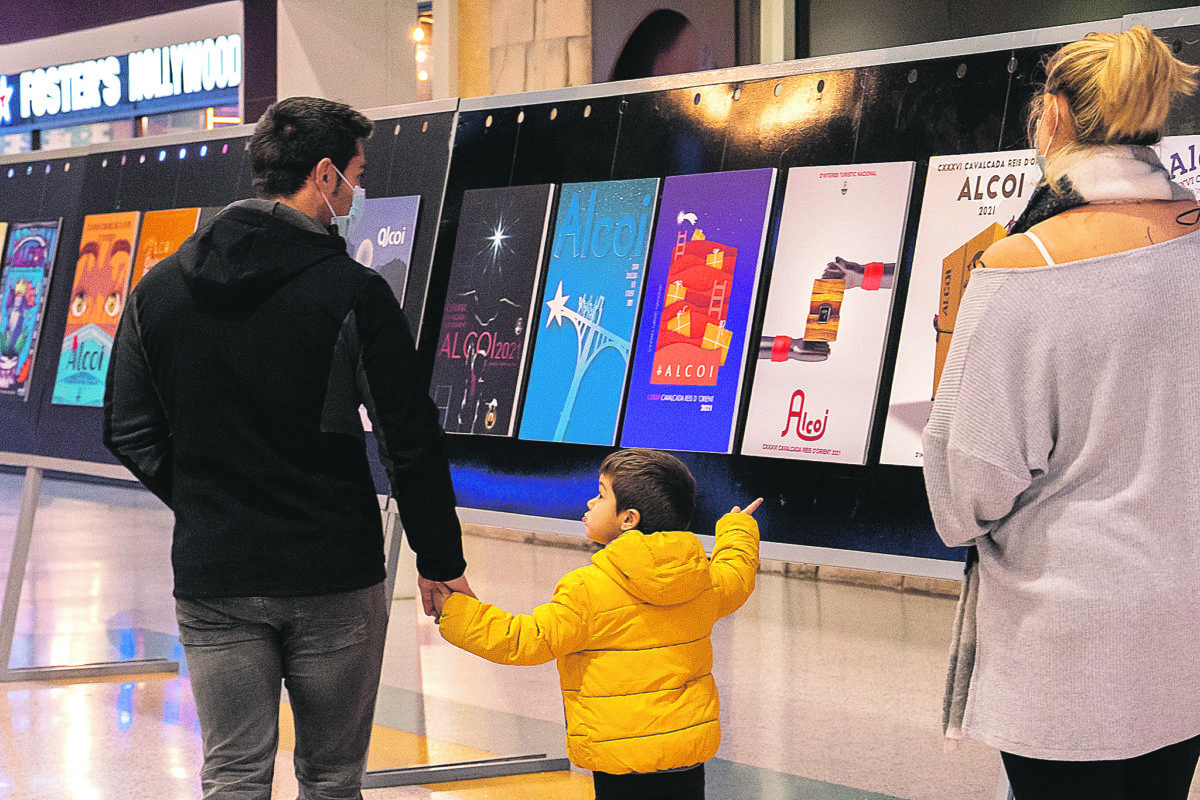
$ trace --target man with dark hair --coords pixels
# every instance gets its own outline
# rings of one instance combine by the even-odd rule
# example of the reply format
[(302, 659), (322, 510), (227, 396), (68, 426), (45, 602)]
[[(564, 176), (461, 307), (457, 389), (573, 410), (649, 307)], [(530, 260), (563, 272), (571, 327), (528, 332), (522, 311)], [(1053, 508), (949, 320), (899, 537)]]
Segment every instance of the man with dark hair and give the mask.
[(418, 582), (427, 613), (432, 612), (432, 592), (443, 585), (469, 594), (454, 496), (441, 430), (404, 316), (384, 278), (348, 258), (343, 236), (362, 200), (363, 144), (373, 124), (348, 106), (314, 98), (290, 98), (273, 105), (258, 123), (250, 145), (257, 198), (232, 204), (150, 271), (130, 295), (114, 344), (105, 399), (104, 442), (128, 469), (175, 512), (172, 559), (178, 620), (204, 742), (204, 798), (268, 798), (272, 784), (281, 683), (287, 687), (296, 728), (295, 767), (303, 798), (359, 798), (382, 660), (387, 613), (380, 509), (371, 477), (358, 408), (366, 405), (409, 542), (417, 554)]

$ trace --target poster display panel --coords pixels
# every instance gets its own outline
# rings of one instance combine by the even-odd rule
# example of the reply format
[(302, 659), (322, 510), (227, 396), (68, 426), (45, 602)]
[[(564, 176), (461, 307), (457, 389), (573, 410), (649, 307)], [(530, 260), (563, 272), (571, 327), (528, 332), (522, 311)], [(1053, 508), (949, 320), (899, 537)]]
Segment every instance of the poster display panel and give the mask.
[[(28, 384), (32, 374), (59, 238), (61, 220), (14, 224), (3, 251), (3, 271), (0, 283), (0, 393), (28, 399)], [(4, 241), (4, 232), (0, 229), (0, 242)]]
[(68, 309), (67, 318), (52, 400), (53, 404), (102, 407), (109, 358), (118, 323), (129, 289), (131, 264), (140, 220), (140, 211), (89, 215), (84, 218), (80, 247)]
[(447, 432), (509, 436), (514, 433), (518, 397), (526, 366), (529, 337), (546, 242), (554, 185), (537, 185), (470, 190), (464, 193), (431, 383), (431, 393)]
[(792, 168), (788, 174), (774, 262), (741, 452), (746, 455), (857, 464), (865, 464), (879, 387), (879, 379), (895, 293), (896, 265), (900, 262), (915, 166), (913, 162)]
[(1158, 154), (1163, 165), (1169, 172), (1172, 181), (1178, 183), (1191, 191), (1200, 199), (1200, 135), (1165, 136), (1158, 144), (1151, 146)]
[(201, 207), (148, 211), (142, 222), (142, 229), (133, 266), (130, 291), (135, 288), (147, 271), (160, 261), (177, 251), (181, 244), (195, 232), (200, 218)]
[(365, 202), (364, 214), (347, 239), (348, 252), (354, 259), (378, 272), (387, 281), (398, 301), (403, 306), (409, 267), (418, 217), (421, 195), (396, 197), (368, 198)]
[(880, 459), (884, 464), (923, 466), (921, 433), (928, 420), (937, 385), (953, 335), (955, 316), (972, 271), (986, 247), (1004, 236), (1025, 207), (1041, 176), (1034, 149), (937, 157), (930, 158), (914, 254)]
[(749, 326), (753, 312), (775, 182), (775, 168), (667, 177), (665, 181), (650, 261), (621, 438), (622, 445), (689, 451), (730, 453), (743, 381)]
[(519, 434), (521, 439), (611, 445), (615, 442), (652, 231), (659, 182), (658, 178), (621, 181), (565, 184), (561, 190)]

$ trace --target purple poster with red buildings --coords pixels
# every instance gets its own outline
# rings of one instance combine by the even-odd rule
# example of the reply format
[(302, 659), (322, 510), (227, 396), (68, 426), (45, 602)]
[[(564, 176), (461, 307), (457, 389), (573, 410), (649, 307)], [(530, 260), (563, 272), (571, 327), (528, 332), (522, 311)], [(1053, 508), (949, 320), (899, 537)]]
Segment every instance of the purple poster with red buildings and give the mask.
[(774, 168), (669, 177), (665, 181), (646, 285), (645, 299), (636, 344), (621, 441), (622, 445), (676, 450), (730, 453), (742, 386), (749, 327), (754, 306), (775, 180)]

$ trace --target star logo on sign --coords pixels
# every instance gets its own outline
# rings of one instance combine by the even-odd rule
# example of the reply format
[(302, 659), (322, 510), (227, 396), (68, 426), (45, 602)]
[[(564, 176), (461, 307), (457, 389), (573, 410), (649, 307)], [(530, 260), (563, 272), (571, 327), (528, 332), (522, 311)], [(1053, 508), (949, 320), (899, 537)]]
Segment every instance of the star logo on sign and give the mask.
[(16, 88), (8, 84), (8, 75), (0, 74), (0, 123), (7, 123), (11, 124), (12, 120), (11, 109), (11, 100)]

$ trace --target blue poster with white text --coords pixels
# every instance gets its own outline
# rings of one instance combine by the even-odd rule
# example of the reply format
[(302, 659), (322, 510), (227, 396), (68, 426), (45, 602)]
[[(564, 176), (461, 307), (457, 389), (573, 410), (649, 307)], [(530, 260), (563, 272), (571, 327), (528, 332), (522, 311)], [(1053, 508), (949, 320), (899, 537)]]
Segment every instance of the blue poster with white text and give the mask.
[(552, 247), (520, 431), (522, 439), (605, 445), (614, 444), (639, 307), (659, 182), (656, 178), (566, 185), (561, 190)]
[(398, 301), (403, 304), (421, 197), (415, 196), (368, 198), (365, 203), (364, 213), (347, 240), (349, 254), (356, 260), (378, 272), (387, 281)]

